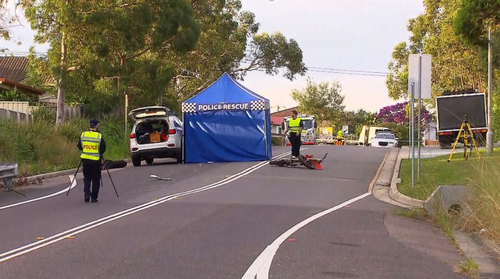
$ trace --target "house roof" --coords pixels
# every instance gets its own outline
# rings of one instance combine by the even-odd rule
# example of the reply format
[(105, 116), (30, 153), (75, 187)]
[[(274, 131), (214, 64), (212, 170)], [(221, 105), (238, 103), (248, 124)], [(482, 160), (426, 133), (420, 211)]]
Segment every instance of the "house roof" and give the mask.
[(273, 117), (291, 117), (292, 115), (292, 111), (298, 109), (298, 106), (290, 108), (284, 110), (272, 113), (271, 114), (270, 116)]
[[(6, 57), (0, 57), (0, 78), (3, 78), (7, 80), (16, 82), (21, 83), (26, 79), (27, 69), (29, 65), (29, 60), (27, 57), (19, 56), (8, 56)], [(55, 80), (50, 77), (44, 80), (43, 82), (48, 85), (55, 84)]]
[(284, 121), (284, 117), (278, 117), (273, 116), (269, 117), (271, 118), (271, 124), (274, 125), (281, 125)]
[(4, 78), (11, 81), (18, 82), (22, 82), (26, 77), (26, 70), (29, 64), (29, 61), (27, 57), (16, 57), (10, 56), (12, 57), (0, 57), (0, 78)]
[(6, 79), (4, 78), (0, 78), (0, 89), (4, 89), (8, 90), (17, 89), (22, 92), (26, 94), (37, 95), (39, 96), (45, 93), (44, 91), (15, 81)]

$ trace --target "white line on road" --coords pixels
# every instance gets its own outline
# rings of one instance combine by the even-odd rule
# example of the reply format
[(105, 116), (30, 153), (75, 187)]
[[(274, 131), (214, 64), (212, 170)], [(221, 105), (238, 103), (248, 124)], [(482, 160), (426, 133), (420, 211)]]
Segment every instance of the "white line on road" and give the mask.
[[(59, 241), (63, 240), (69, 236), (73, 236), (93, 228), (138, 212), (174, 199), (180, 197), (205, 191), (222, 186), (238, 179), (263, 167), (270, 162), (265, 161), (257, 164), (229, 177), (217, 182), (201, 187), (195, 189), (166, 196), (156, 200), (143, 204), (128, 209), (73, 228), (36, 242), (33, 242), (24, 246), (11, 250), (5, 252), (0, 255), (0, 263), (41, 248)], [(289, 155), (290, 151), (276, 156), (272, 159), (282, 158)]]
[[(69, 188), (73, 189), (77, 184), (77, 179), (74, 179), (74, 180), (71, 185), (60, 191), (47, 195), (32, 199), (25, 201), (12, 204), (3, 206), (0, 207), (0, 210), (2, 210), (18, 206), (34, 202), (41, 200), (50, 198), (67, 192), (68, 188)], [(72, 182), (74, 175), (70, 175), (69, 178)]]
[(243, 276), (242, 279), (268, 279), (269, 275), (270, 267), (273, 259), (280, 245), (290, 236), (301, 228), (305, 226), (311, 222), (321, 217), (344, 207), (348, 205), (364, 198), (372, 194), (370, 193), (365, 193), (336, 206), (321, 212), (306, 219), (293, 227), (281, 235), (258, 256)]

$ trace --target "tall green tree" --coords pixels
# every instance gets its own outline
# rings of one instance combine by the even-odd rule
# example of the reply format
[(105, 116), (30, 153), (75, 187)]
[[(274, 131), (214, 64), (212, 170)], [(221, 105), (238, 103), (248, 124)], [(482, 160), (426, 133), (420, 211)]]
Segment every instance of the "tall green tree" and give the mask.
[[(408, 29), (411, 34), (409, 43), (403, 42), (395, 47), (389, 67), (390, 73), (387, 78), (386, 82), (390, 97), (396, 100), (408, 97), (408, 54), (427, 53), (432, 55), (432, 93), (433, 97), (441, 95), (443, 91), (475, 88), (481, 91), (485, 89), (486, 84), (484, 63), (480, 60), (480, 48), (466, 44), (454, 31), (454, 20), (462, 0), (425, 0), (425, 12), (416, 18), (409, 21)], [(431, 98), (431, 106), (434, 102), (434, 98)]]
[(299, 109), (301, 113), (308, 114), (316, 116), (319, 124), (325, 121), (331, 122), (336, 127), (341, 124), (343, 112), (345, 108), (344, 101), (344, 97), (341, 93), (341, 85), (337, 82), (330, 83), (324, 82), (318, 84), (308, 77), (306, 87), (300, 90), (296, 89), (292, 90), (291, 95), (294, 100), (299, 103)]
[(487, 49), (488, 39), (488, 28), (497, 29), (500, 24), (500, 0), (462, 0), (455, 19), (454, 24), (456, 34), (460, 35), (468, 43), (481, 46)]
[(172, 75), (169, 66), (159, 62), (164, 53), (172, 50), (181, 53), (194, 49), (200, 33), (199, 26), (194, 19), (191, 5), (183, 0), (124, 0), (120, 1), (108, 0), (46, 0), (42, 1), (22, 0), (23, 6), (26, 12), (26, 17), (37, 34), (35, 38), (38, 43), (50, 43), (48, 59), (53, 76), (58, 80), (58, 108), (56, 123), (60, 125), (64, 120), (63, 110), (65, 102), (66, 89), (70, 88), (81, 96), (73, 96), (90, 102), (107, 101), (113, 103), (123, 90), (131, 91), (132, 98), (147, 95), (150, 99), (162, 94)]
[(176, 53), (168, 53), (163, 61), (168, 61), (176, 65), (175, 76), (166, 99), (180, 101), (190, 97), (208, 86), (218, 78), (222, 73), (226, 72), (238, 79), (244, 79), (246, 73), (253, 71), (263, 71), (270, 75), (276, 75), (280, 70), (284, 70), (284, 76), (292, 81), (297, 75), (304, 75), (307, 70), (303, 62), (302, 52), (297, 42), (292, 39), (288, 39), (282, 34), (278, 32), (273, 34), (259, 33), (259, 25), (256, 21), (253, 13), (242, 10), (241, 0), (189, 0), (193, 7), (196, 21), (200, 23), (202, 33), (195, 49), (181, 56)]

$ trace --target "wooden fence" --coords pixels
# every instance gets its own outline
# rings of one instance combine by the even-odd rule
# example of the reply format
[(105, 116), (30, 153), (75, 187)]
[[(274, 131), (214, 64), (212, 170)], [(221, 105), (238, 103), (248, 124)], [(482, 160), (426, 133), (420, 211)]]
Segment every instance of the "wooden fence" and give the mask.
[(16, 111), (6, 110), (8, 109), (1, 109), (0, 107), (0, 119), (12, 119), (17, 122), (19, 123), (24, 122), (29, 122), (33, 121), (33, 115)]

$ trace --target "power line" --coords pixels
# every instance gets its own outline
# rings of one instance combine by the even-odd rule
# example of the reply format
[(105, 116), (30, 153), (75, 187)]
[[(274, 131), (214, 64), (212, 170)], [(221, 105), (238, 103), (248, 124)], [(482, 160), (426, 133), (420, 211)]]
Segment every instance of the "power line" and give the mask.
[[(385, 77), (390, 74), (386, 72), (375, 71), (371, 71), (353, 70), (333, 68), (326, 67), (322, 67), (306, 66), (309, 72), (328, 73), (345, 75), (362, 76)], [(8, 51), (2, 52), (6, 55), (29, 55), (29, 52), (12, 52)], [(252, 61), (247, 58), (240, 61), (243, 63), (249, 63)], [(35, 52), (36, 55), (46, 55), (48, 52)], [(256, 70), (263, 72), (265, 70)], [(2, 54), (0, 51), (0, 55)]]
[[(316, 72), (327, 73), (340, 74), (347, 75), (364, 76), (385, 77), (390, 74), (386, 72), (372, 71), (367, 71), (353, 70), (341, 69), (322, 67), (307, 66), (306, 64), (306, 66), (310, 72)], [(243, 59), (242, 62), (245, 63), (251, 63), (252, 61), (248, 59)]]

